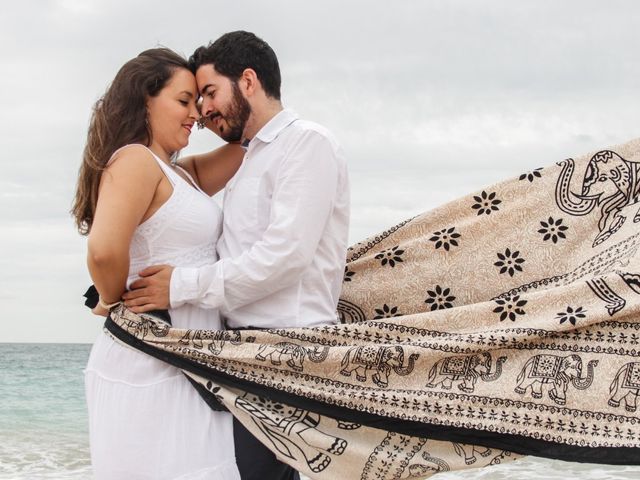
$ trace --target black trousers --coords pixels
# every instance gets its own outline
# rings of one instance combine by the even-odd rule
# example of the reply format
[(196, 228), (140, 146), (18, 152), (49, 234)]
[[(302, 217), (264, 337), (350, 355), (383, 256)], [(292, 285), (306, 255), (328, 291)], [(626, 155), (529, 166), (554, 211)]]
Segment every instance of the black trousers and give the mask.
[(240, 474), (242, 480), (300, 480), (299, 474), (291, 467), (279, 461), (273, 453), (258, 440), (234, 417), (233, 422), (235, 452), (237, 464)]

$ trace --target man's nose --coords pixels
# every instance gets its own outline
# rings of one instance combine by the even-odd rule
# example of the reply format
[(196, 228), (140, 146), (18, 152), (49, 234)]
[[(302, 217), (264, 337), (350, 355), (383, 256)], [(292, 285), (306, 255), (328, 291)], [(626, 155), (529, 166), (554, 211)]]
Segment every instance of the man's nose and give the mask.
[(206, 98), (204, 98), (202, 103), (201, 112), (203, 116), (207, 117), (213, 113), (214, 111), (213, 107), (213, 103), (210, 99)]

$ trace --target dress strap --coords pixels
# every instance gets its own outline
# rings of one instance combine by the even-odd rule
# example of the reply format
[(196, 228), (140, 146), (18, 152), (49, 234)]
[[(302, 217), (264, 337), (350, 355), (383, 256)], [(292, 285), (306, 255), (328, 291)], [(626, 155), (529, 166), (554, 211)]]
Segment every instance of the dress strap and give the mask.
[(174, 175), (177, 175), (169, 166), (156, 155), (153, 151), (143, 144), (134, 143), (125, 145), (117, 149), (111, 156), (109, 160), (106, 165), (107, 167), (114, 161), (117, 154), (123, 150), (127, 148), (134, 147), (141, 147), (148, 151), (151, 155), (156, 161), (171, 184), (175, 186), (177, 181)]
[(186, 169), (185, 169), (181, 166), (177, 164), (175, 164), (175, 168), (181, 170), (185, 175), (193, 186), (194, 187), (200, 192), (207, 196), (209, 196), (207, 193), (202, 190), (198, 184)]
[(126, 148), (134, 146), (140, 146), (147, 150), (157, 162), (172, 185), (175, 186), (177, 182), (183, 181), (188, 182), (201, 193), (209, 197), (207, 193), (203, 191), (188, 171), (179, 165), (174, 165), (175, 168), (181, 170), (187, 178), (187, 180), (183, 178), (172, 168), (156, 155), (153, 151), (143, 144), (137, 144), (129, 144), (119, 148), (114, 152), (107, 163), (107, 167), (112, 163), (117, 153)]
[(171, 184), (175, 187), (179, 180), (175, 177), (179, 177), (175, 171), (161, 159), (154, 154), (151, 150), (149, 150)]
[(154, 157), (153, 152), (149, 149), (145, 145), (136, 143), (131, 143), (133, 144), (127, 144), (121, 147), (114, 151), (105, 166), (107, 167), (111, 165), (115, 159), (118, 153), (125, 149), (130, 148), (128, 147), (138, 146), (142, 147), (150, 152)]

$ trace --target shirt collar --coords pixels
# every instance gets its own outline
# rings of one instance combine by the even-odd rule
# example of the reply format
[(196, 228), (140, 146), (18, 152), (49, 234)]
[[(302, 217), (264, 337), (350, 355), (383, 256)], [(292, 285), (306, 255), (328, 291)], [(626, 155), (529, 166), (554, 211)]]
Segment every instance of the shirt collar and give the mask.
[(271, 143), (280, 133), (284, 129), (299, 118), (295, 112), (289, 109), (284, 109), (279, 112), (260, 129), (254, 138), (256, 138), (265, 143)]

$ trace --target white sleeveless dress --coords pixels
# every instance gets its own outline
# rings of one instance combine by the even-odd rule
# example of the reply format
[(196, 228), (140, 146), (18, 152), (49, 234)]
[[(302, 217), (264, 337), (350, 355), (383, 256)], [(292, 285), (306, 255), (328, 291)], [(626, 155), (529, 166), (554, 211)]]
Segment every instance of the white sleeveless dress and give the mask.
[[(103, 331), (92, 348), (85, 374), (85, 386), (89, 417), (91, 457), (95, 478), (99, 480), (203, 480), (240, 480), (235, 462), (232, 417), (228, 412), (217, 412), (210, 409), (179, 369), (118, 343)], [(173, 194), (151, 217), (136, 228), (130, 248), (129, 284), (137, 278), (137, 272), (150, 265), (164, 264), (197, 267), (217, 261), (215, 246), (221, 232), (221, 210), (212, 199), (192, 186), (149, 150), (173, 186)], [(223, 329), (217, 310), (205, 310), (189, 305), (170, 310), (173, 325), (180, 328)], [(127, 146), (126, 148), (146, 148), (141, 146)]]

